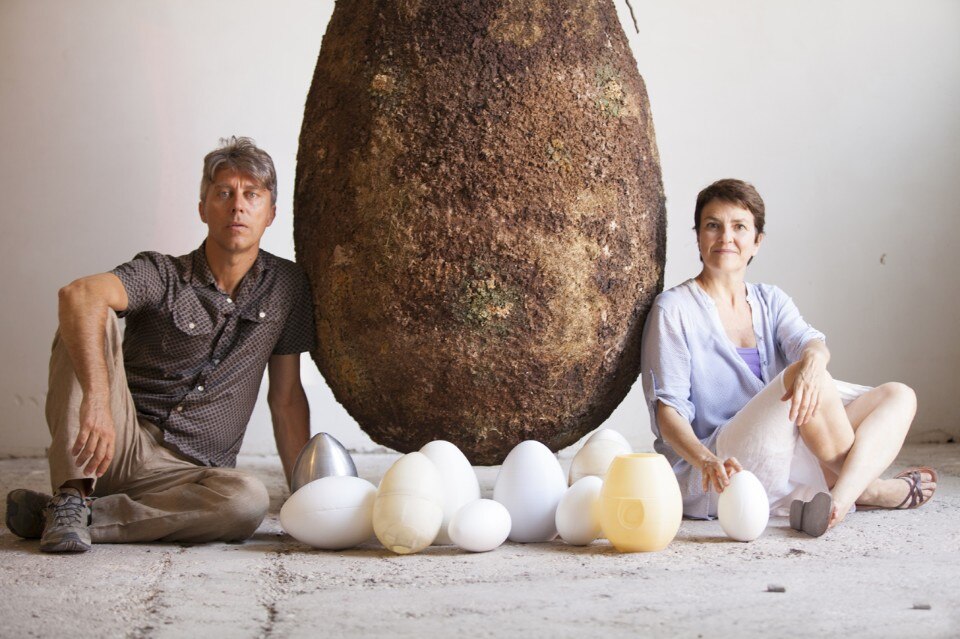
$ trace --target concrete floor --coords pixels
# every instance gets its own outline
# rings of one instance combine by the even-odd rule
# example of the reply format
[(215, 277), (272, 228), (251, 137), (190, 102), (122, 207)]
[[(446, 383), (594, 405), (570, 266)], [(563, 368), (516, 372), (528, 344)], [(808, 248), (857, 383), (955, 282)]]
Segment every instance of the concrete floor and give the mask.
[[(465, 636), (588, 637), (592, 636), (769, 637), (799, 636), (960, 637), (960, 445), (907, 446), (889, 473), (923, 462), (939, 468), (941, 483), (934, 501), (914, 512), (877, 511), (852, 514), (841, 527), (816, 540), (793, 532), (782, 518), (774, 518), (762, 538), (747, 544), (728, 541), (717, 522), (684, 521), (677, 538), (663, 552), (619, 555), (605, 540), (580, 549), (557, 542), (525, 545), (508, 543), (490, 554), (469, 554), (452, 547), (434, 547), (414, 556), (395, 556), (374, 542), (351, 551), (330, 553), (311, 550), (282, 533), (276, 516), (286, 492), (277, 458), (245, 458), (239, 465), (262, 478), (272, 493), (272, 511), (253, 539), (243, 544), (175, 545), (100, 545), (82, 556), (52, 556), (39, 553), (37, 542), (21, 540), (1, 529), (0, 637), (274, 637), (359, 636), (408, 637)], [(45, 461), (37, 459), (0, 460), (0, 488), (3, 494), (16, 486), (47, 489)], [(361, 476), (376, 482), (396, 455), (359, 455), (356, 460)], [(497, 468), (478, 468), (484, 495), (491, 494)], [(786, 592), (767, 592), (770, 585), (782, 586)]]

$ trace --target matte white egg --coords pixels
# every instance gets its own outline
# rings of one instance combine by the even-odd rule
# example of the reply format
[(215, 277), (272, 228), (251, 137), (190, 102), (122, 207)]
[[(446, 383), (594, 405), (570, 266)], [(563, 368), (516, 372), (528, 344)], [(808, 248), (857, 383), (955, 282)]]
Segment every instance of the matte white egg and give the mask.
[(283, 505), (280, 512), (280, 522), (284, 530), (299, 541), (316, 548), (328, 550), (339, 550), (353, 547), (369, 539), (373, 534), (372, 516), (376, 492), (375, 487), (366, 480), (351, 476), (330, 476), (314, 480), (297, 490)]
[(616, 432), (616, 437), (608, 436), (597, 438), (601, 433), (612, 432), (607, 429), (594, 434), (575, 455), (571, 463), (568, 479), (571, 486), (583, 477), (589, 476), (604, 477), (610, 464), (616, 456), (633, 453), (632, 449), (623, 437)]
[(399, 554), (408, 554), (418, 552), (432, 543), (438, 534), (443, 518), (443, 493), (440, 474), (435, 465), (422, 453), (414, 452), (403, 456), (390, 467), (380, 482), (373, 508), (373, 530), (380, 542), (388, 549)]
[(472, 552), (485, 552), (493, 550), (503, 544), (511, 530), (511, 517), (506, 508), (499, 502), (487, 499), (477, 499), (461, 507), (454, 515), (449, 524), (449, 534), (452, 542), (462, 549)]
[(449, 524), (454, 514), (465, 504), (480, 499), (480, 490), (478, 478), (468, 460), (456, 445), (443, 440), (435, 440), (423, 446), (419, 451), (433, 462), (440, 474), (443, 492), (443, 519), (439, 533), (434, 541), (434, 545), (445, 545), (453, 543), (448, 531)]
[(769, 505), (767, 493), (759, 480), (749, 471), (743, 470), (734, 474), (730, 479), (730, 483), (719, 496), (717, 511), (718, 519), (725, 533), (732, 539), (745, 542), (754, 540), (764, 532), (769, 519)]
[(600, 493), (603, 482), (598, 476), (586, 476), (575, 482), (566, 492), (560, 501), (556, 513), (556, 524), (560, 537), (570, 545), (588, 545), (601, 534), (601, 529), (598, 508)]
[(494, 499), (504, 505), (510, 514), (512, 524), (509, 539), (515, 542), (524, 543), (551, 541), (557, 534), (555, 518), (557, 506), (567, 487), (563, 471), (555, 455), (542, 443), (529, 440), (520, 443), (508, 454), (501, 467), (494, 488)]

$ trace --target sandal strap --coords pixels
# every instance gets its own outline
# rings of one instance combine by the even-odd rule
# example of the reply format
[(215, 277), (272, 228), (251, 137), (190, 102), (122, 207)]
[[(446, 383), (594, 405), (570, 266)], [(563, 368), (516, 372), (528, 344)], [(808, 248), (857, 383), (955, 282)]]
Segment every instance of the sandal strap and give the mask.
[(916, 509), (923, 499), (923, 494), (921, 485), (922, 477), (919, 470), (914, 470), (898, 478), (907, 482), (909, 487), (908, 493), (902, 502), (895, 507), (895, 509)]

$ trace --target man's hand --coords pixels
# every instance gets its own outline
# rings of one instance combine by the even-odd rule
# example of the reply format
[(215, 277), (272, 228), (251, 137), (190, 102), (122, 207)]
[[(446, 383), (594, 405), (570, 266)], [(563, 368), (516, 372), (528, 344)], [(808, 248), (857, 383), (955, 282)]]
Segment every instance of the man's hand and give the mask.
[(109, 400), (89, 396), (85, 394), (81, 402), (79, 414), (80, 420), (80, 430), (71, 452), (76, 458), (76, 467), (84, 467), (83, 472), (101, 477), (106, 471), (113, 458), (115, 449), (115, 428)]

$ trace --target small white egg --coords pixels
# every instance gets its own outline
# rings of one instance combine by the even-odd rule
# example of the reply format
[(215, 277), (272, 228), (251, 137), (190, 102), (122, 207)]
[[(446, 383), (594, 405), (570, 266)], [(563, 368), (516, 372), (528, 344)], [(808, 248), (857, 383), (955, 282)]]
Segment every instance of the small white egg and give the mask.
[(296, 491), (283, 505), (280, 512), (280, 522), (284, 530), (299, 541), (316, 548), (327, 550), (339, 550), (353, 547), (369, 539), (373, 534), (372, 515), (376, 493), (374, 486), (366, 480), (351, 476), (330, 476), (314, 480)]
[(580, 479), (566, 491), (558, 506), (556, 513), (556, 526), (562, 539), (570, 545), (588, 545), (600, 535), (601, 530), (598, 507), (600, 494), (603, 483), (601, 479), (595, 476), (587, 476)]
[(449, 534), (454, 544), (463, 549), (472, 552), (485, 552), (493, 550), (503, 544), (510, 532), (511, 526), (510, 514), (504, 506), (498, 502), (487, 499), (478, 499), (461, 507), (454, 515), (449, 524)]
[(766, 491), (754, 474), (743, 469), (732, 476), (728, 485), (719, 496), (717, 508), (717, 515), (722, 528), (727, 535), (734, 540), (747, 542), (755, 539), (763, 533), (769, 520), (769, 503)]
[(438, 534), (443, 518), (443, 494), (440, 475), (434, 464), (422, 453), (414, 452), (403, 456), (389, 468), (380, 482), (373, 508), (373, 528), (375, 534), (384, 547), (398, 554), (409, 554), (418, 552), (432, 543)]
[(541, 442), (529, 440), (519, 443), (508, 455), (501, 467), (494, 488), (494, 499), (504, 505), (510, 514), (512, 524), (509, 539), (521, 543), (543, 542), (552, 540), (557, 534), (555, 518), (557, 506), (567, 487), (563, 471), (555, 455)]
[(433, 462), (440, 474), (444, 498), (443, 503), (443, 519), (439, 533), (434, 541), (434, 545), (445, 545), (453, 543), (448, 533), (448, 526), (453, 515), (464, 505), (480, 498), (480, 490), (478, 478), (468, 460), (456, 445), (446, 441), (436, 440), (423, 446), (419, 451)]

